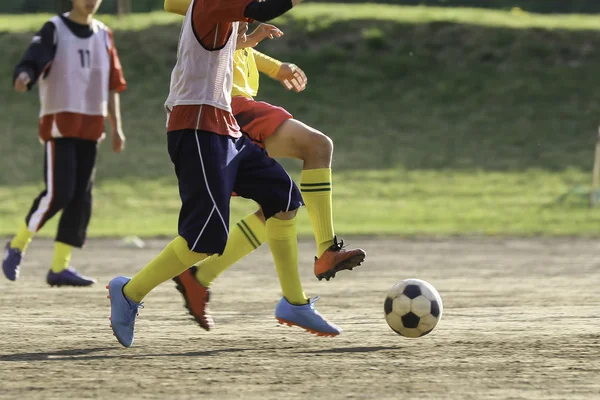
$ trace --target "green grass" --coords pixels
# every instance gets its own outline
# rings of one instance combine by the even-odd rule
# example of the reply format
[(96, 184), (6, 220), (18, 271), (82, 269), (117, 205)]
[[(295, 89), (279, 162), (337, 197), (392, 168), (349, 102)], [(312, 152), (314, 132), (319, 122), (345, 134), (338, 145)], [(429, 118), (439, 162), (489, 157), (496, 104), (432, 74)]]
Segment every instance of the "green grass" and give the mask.
[[(451, 235), (455, 234), (568, 235), (597, 235), (600, 211), (588, 210), (585, 199), (573, 195), (563, 203), (552, 202), (577, 185), (588, 186), (600, 106), (600, 16), (545, 16), (484, 10), (390, 6), (306, 4), (278, 22), (286, 33), (284, 39), (261, 44), (262, 51), (300, 65), (309, 75), (309, 88), (302, 94), (287, 93), (265, 77), (261, 84), (261, 99), (285, 106), (298, 118), (328, 134), (335, 141), (335, 218), (339, 234)], [(92, 235), (174, 235), (179, 204), (172, 169), (166, 153), (162, 106), (168, 90), (168, 79), (174, 60), (180, 17), (157, 12), (111, 21), (130, 87), (122, 97), (128, 146), (126, 154), (112, 155), (104, 145), (100, 155)], [(0, 144), (0, 234), (10, 234), (21, 219), (35, 193), (40, 189), (42, 152), (36, 139), (37, 96), (9, 93), (0, 99), (0, 115), (4, 121)], [(30, 39), (30, 31), (39, 28), (47, 16), (0, 16), (0, 35), (4, 61), (0, 64), (0, 86), (9, 87), (12, 68)], [(234, 218), (254, 209), (252, 203), (234, 200)], [(309, 234), (310, 228), (302, 211), (300, 233)], [(285, 162), (286, 166), (297, 175), (298, 162)], [(52, 235), (52, 224), (44, 232)]]
[[(541, 171), (532, 171), (517, 173), (491, 173), (481, 172), (380, 170), (345, 172), (336, 175), (334, 213), (338, 232), (345, 234), (372, 235), (431, 236), (464, 234), (477, 235), (561, 235), (590, 236), (597, 235), (600, 218), (600, 212), (586, 208), (587, 198), (574, 195), (561, 204), (558, 200), (558, 195), (565, 193), (585, 177), (578, 171), (568, 171), (560, 174)], [(90, 226), (90, 236), (171, 236), (176, 233), (179, 202), (173, 179), (133, 181), (105, 180), (96, 189), (95, 215)], [(13, 188), (0, 187), (0, 235), (9, 235), (21, 223), (23, 204), (19, 199), (32, 198), (37, 194), (38, 187), (33, 185)], [(232, 219), (236, 220), (256, 209), (253, 202), (235, 198), (232, 202)], [(299, 214), (299, 233), (310, 237), (311, 231), (306, 212), (302, 210)], [(54, 234), (56, 223), (54, 219), (40, 233), (45, 236)]]
[[(155, 26), (166, 25), (180, 22), (183, 19), (180, 16), (164, 12), (154, 12), (142, 14), (133, 14), (122, 17), (118, 17), (114, 15), (100, 15), (98, 18), (109, 26), (114, 30), (130, 30), (137, 31), (151, 28)], [(24, 15), (12, 14), (0, 14), (0, 31), (5, 32), (17, 33), (22, 32), (30, 32), (38, 30), (48, 19), (52, 17), (52, 14), (46, 14), (40, 13), (38, 14), (28, 14)]]

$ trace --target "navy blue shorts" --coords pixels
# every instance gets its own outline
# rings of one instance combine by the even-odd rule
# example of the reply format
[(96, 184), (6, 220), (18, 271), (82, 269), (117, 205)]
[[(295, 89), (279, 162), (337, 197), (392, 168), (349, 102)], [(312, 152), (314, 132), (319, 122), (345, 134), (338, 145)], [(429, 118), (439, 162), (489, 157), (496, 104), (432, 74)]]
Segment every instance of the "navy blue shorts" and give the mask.
[(222, 254), (227, 243), (230, 212), (230, 200), (233, 191), (242, 197), (254, 200), (260, 205), (267, 219), (280, 212), (295, 210), (304, 204), (299, 190), (291, 178), (279, 163), (268, 156), (266, 152), (244, 136), (237, 139), (204, 131), (182, 130), (168, 133), (168, 150), (178, 178), (179, 188), (182, 205), (179, 217), (178, 228), (179, 235), (186, 239), (189, 249), (199, 253)]

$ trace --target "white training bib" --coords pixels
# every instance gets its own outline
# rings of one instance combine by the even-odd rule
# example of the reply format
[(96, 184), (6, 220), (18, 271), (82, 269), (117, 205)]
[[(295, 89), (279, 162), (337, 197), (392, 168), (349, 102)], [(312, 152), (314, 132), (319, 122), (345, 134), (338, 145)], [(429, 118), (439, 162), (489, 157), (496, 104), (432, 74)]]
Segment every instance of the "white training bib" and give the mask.
[(178, 49), (177, 62), (171, 74), (170, 92), (164, 107), (169, 111), (176, 105), (208, 105), (231, 112), (231, 95), (233, 79), (233, 57), (237, 42), (238, 22), (233, 23), (233, 29), (231, 35), (223, 48), (211, 51), (204, 48), (195, 35), (192, 25), (192, 13), (194, 2), (192, 2), (187, 12), (181, 31)]
[(55, 37), (57, 48), (55, 56), (47, 76), (41, 76), (39, 83), (39, 90), (41, 107), (40, 116), (62, 112), (69, 112), (88, 115), (107, 115), (110, 72), (110, 55), (111, 43), (106, 26), (97, 20), (92, 20), (93, 35), (87, 38), (79, 38), (72, 32), (58, 15), (49, 20), (56, 26)]

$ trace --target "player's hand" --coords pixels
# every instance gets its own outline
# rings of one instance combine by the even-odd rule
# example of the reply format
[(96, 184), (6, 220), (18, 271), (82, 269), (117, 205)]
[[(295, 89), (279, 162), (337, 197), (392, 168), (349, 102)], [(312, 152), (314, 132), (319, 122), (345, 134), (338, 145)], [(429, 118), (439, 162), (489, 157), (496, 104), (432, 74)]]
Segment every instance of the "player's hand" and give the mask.
[(261, 23), (252, 33), (246, 36), (245, 43), (239, 46), (240, 48), (249, 47), (254, 47), (263, 40), (267, 38), (271, 39), (283, 36), (283, 32), (273, 25)]
[(125, 146), (125, 142), (126, 140), (124, 134), (121, 132), (113, 132), (112, 137), (112, 151), (115, 153), (120, 153), (124, 150)]
[(305, 74), (299, 67), (294, 64), (286, 63), (282, 63), (280, 70), (276, 77), (287, 90), (293, 90), (298, 93), (302, 91), (306, 88), (307, 82), (307, 78)]
[(284, 34), (280, 29), (273, 25), (269, 24), (261, 23), (252, 34), (256, 33), (261, 37), (266, 38), (273, 39), (276, 37), (278, 38), (283, 36)]
[(247, 39), (246, 35), (248, 30), (248, 23), (246, 22), (241, 22), (239, 23), (238, 32), (238, 42), (245, 42)]
[(273, 25), (261, 23), (251, 34), (246, 34), (243, 30), (241, 23), (238, 32), (238, 41), (236, 49), (241, 49), (245, 48), (254, 47), (262, 41), (267, 38), (273, 39), (274, 38), (283, 36), (283, 32)]
[(20, 93), (27, 92), (28, 90), (28, 85), (31, 81), (31, 78), (27, 72), (21, 72), (17, 77), (14, 84), (14, 89), (15, 91)]

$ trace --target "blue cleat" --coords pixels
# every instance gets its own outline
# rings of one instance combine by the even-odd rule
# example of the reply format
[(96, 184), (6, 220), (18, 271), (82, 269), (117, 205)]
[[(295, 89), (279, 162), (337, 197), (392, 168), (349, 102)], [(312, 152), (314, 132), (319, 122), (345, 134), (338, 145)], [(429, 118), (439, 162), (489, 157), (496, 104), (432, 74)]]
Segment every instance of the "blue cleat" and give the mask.
[(317, 296), (305, 305), (294, 305), (290, 303), (283, 296), (276, 306), (275, 315), (280, 324), (285, 324), (289, 326), (298, 326), (318, 336), (336, 336), (341, 333), (341, 329), (326, 320), (315, 308), (314, 303), (320, 298)]
[(79, 287), (90, 286), (96, 283), (96, 280), (82, 275), (76, 270), (72, 267), (68, 267), (68, 268), (58, 273), (56, 273), (51, 270), (48, 272), (46, 280), (49, 285), (53, 287), (56, 286), (60, 287), (63, 286), (70, 286)]
[(10, 247), (10, 242), (8, 242), (5, 247), (5, 252), (2, 265), (4, 274), (6, 278), (12, 281), (16, 281), (19, 275), (20, 267), (23, 255), (19, 249)]
[(106, 287), (109, 291), (109, 296), (111, 307), (111, 328), (119, 343), (125, 347), (129, 347), (133, 344), (134, 338), (134, 327), (136, 318), (138, 314), (138, 309), (143, 307), (141, 303), (135, 303), (124, 295), (123, 290), (124, 286), (130, 281), (129, 277), (120, 276), (113, 279)]

